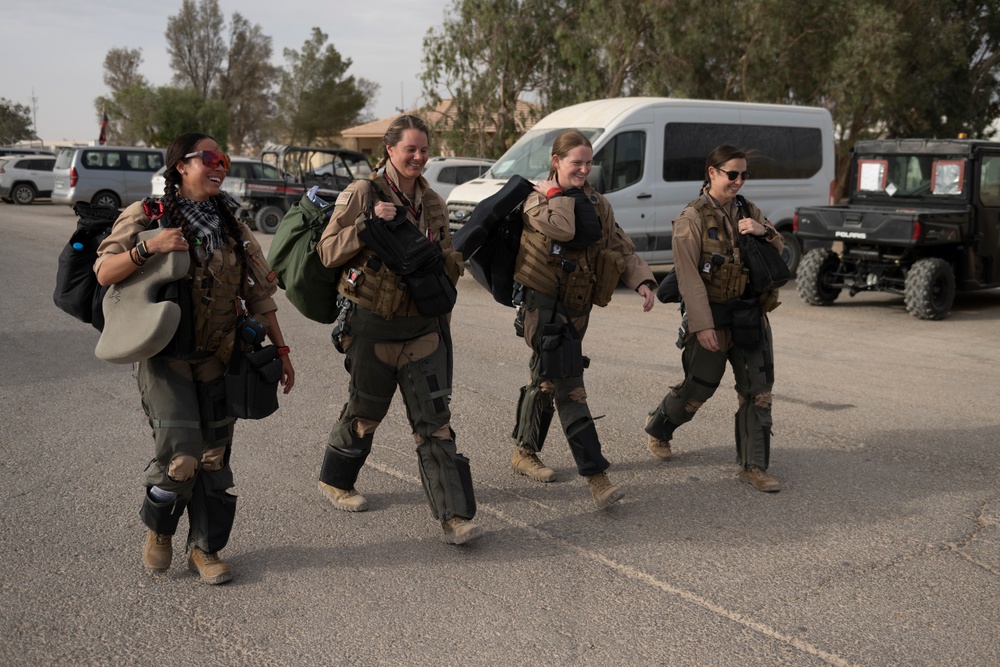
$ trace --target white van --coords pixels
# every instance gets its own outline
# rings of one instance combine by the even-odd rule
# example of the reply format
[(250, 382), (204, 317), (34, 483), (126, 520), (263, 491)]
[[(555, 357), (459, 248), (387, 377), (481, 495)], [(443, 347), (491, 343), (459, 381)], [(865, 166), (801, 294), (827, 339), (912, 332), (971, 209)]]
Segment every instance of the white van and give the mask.
[(785, 237), (785, 260), (794, 271), (802, 251), (791, 231), (796, 206), (831, 204), (835, 175), (833, 124), (828, 110), (814, 107), (641, 97), (597, 100), (560, 109), (543, 118), (527, 132), (481, 177), (454, 188), (447, 200), (452, 229), (459, 228), (479, 201), (498, 191), (509, 178), (516, 174), (537, 182), (548, 177), (553, 139), (564, 129), (576, 128), (589, 137), (594, 147), (594, 169), (589, 180), (612, 204), (616, 220), (634, 242), (638, 253), (651, 264), (669, 264), (673, 262), (671, 246), (672, 221), (689, 202), (697, 198), (704, 178), (706, 157), (717, 145), (728, 144), (755, 151), (749, 162), (750, 178), (741, 192), (758, 206)]

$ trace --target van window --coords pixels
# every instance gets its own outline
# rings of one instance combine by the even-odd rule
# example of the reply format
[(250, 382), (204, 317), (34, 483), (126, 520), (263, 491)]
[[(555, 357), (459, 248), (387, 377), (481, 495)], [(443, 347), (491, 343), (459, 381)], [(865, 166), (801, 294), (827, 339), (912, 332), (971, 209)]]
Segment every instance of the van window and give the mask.
[(137, 171), (147, 171), (151, 172), (156, 171), (163, 166), (163, 158), (159, 153), (139, 152), (127, 152), (125, 158), (129, 169)]
[(58, 169), (68, 169), (72, 166), (72, 162), (75, 151), (74, 149), (62, 149), (57, 156), (55, 168)]
[(729, 144), (754, 151), (748, 162), (752, 180), (807, 179), (820, 172), (823, 165), (822, 131), (818, 128), (810, 128), (704, 123), (667, 123), (665, 131), (663, 177), (665, 181), (703, 181), (705, 176), (705, 158), (719, 144)]
[(605, 192), (614, 192), (641, 180), (644, 170), (644, 161), (646, 134), (642, 131), (628, 131), (615, 136), (594, 156), (594, 165), (601, 167), (601, 175)]
[[(519, 175), (530, 180), (538, 180), (547, 178), (551, 165), (551, 152), (553, 141), (564, 128), (532, 129), (525, 133), (495, 164), (490, 171), (493, 178), (506, 180), (514, 175)], [(576, 128), (592, 142), (605, 131), (601, 128)]]

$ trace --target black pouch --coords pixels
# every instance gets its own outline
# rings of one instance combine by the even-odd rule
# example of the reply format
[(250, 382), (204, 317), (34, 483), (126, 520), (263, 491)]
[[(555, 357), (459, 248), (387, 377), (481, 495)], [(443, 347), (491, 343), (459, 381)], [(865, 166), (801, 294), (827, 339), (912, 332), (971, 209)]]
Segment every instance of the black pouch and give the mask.
[(567, 323), (559, 322), (543, 324), (539, 345), (539, 376), (548, 379), (558, 379), (582, 376), (584, 368), (582, 349), (582, 340), (573, 327)]
[(227, 414), (232, 417), (243, 419), (261, 419), (274, 413), (278, 409), (277, 390), (282, 372), (282, 363), (277, 354), (277, 347), (273, 345), (263, 346), (250, 351), (242, 351), (240, 341), (236, 341), (225, 377)]
[(176, 303), (180, 308), (181, 315), (176, 332), (166, 347), (154, 356), (158, 358), (169, 358), (186, 359), (192, 357), (197, 351), (197, 346), (194, 322), (194, 307), (192, 299), (192, 279), (190, 275), (162, 286), (158, 292), (157, 297), (157, 302), (170, 301)]
[(763, 338), (763, 318), (758, 300), (753, 298), (747, 299), (736, 298), (729, 302), (733, 336), (733, 344), (747, 350), (755, 350), (761, 345)]
[(675, 269), (671, 269), (665, 276), (658, 286), (656, 293), (658, 300), (662, 303), (679, 303), (681, 300), (678, 281)]
[(417, 271), (403, 276), (403, 280), (418, 311), (423, 317), (437, 317), (451, 312), (457, 300), (457, 291), (454, 285), (444, 273), (443, 265), (439, 260), (436, 265), (428, 271)]

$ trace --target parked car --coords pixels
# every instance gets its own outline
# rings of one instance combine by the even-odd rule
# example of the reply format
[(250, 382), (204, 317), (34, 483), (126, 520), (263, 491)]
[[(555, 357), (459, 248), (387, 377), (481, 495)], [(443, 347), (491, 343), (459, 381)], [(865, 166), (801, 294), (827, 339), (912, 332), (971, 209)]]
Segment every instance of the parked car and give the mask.
[(87, 202), (95, 206), (119, 208), (140, 200), (151, 194), (151, 176), (164, 165), (165, 153), (163, 149), (139, 147), (98, 146), (94, 147), (76, 147), (62, 149), (56, 159), (52, 199), (54, 203), (73, 205), (79, 202)]
[(424, 168), (423, 175), (428, 181), (431, 188), (446, 200), (453, 189), (458, 185), (483, 176), (496, 161), (490, 159), (480, 158), (438, 156), (430, 158)]
[(54, 156), (31, 155), (0, 158), (0, 201), (25, 205), (33, 203), (36, 198), (46, 198), (51, 196), (53, 188), (53, 170), (56, 160)]
[(25, 148), (9, 146), (0, 147), (0, 156), (29, 155), (35, 155), (55, 157), (55, 153), (44, 149), (29, 148)]

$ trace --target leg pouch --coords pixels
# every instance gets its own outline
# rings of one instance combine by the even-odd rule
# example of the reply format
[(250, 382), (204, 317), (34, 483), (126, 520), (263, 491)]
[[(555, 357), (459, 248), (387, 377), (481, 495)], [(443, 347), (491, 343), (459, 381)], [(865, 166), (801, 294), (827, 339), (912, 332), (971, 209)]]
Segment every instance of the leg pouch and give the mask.
[(543, 325), (538, 349), (539, 363), (539, 377), (549, 379), (558, 379), (583, 376), (582, 339), (571, 325), (561, 322), (552, 322)]
[(760, 306), (757, 299), (738, 299), (730, 301), (732, 322), (733, 343), (739, 347), (748, 350), (758, 349), (763, 340), (763, 321)]

